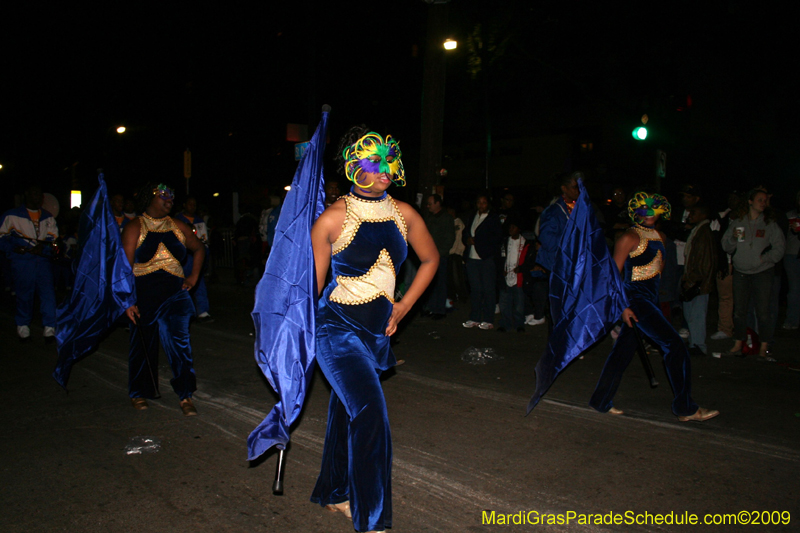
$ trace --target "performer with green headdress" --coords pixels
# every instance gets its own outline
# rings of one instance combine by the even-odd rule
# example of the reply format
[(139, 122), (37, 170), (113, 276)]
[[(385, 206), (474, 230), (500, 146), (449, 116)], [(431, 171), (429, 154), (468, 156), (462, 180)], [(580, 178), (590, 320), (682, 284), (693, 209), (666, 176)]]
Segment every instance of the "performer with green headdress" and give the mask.
[[(169, 216), (174, 200), (174, 190), (163, 184), (147, 184), (139, 193), (141, 215), (125, 226), (122, 235), (122, 245), (135, 277), (137, 303), (126, 310), (126, 315), (132, 321), (129, 360), (129, 394), (134, 409), (141, 410), (149, 408), (147, 400), (159, 397), (157, 376), (159, 343), (163, 346), (173, 373), (171, 384), (180, 401), (180, 407), (185, 416), (197, 415), (192, 399), (196, 384), (189, 331), (189, 323), (196, 310), (188, 292), (197, 283), (205, 256), (205, 247), (188, 225)], [(186, 277), (182, 265), (189, 254), (194, 260), (192, 272)]]
[[(397, 364), (390, 345), (390, 336), (436, 274), (439, 254), (421, 216), (408, 204), (394, 200), (386, 191), (394, 183), (403, 187), (405, 180), (399, 145), (389, 136), (383, 137), (359, 125), (347, 133), (340, 146), (344, 172), (353, 185), (349, 193), (335, 202), (320, 215), (311, 231), (318, 289), (321, 293), (316, 313), (316, 355), (319, 366), (332, 387), (325, 444), (320, 473), (311, 500), (352, 518), (355, 531), (381, 531), (392, 525), (391, 486), (392, 447), (386, 403), (379, 380), (379, 373)], [(413, 282), (400, 301), (395, 301), (395, 276), (406, 256), (409, 243), (422, 263)], [(324, 286), (329, 265), (332, 269), (332, 281)]]
[(622, 376), (634, 355), (637, 343), (632, 322), (636, 322), (639, 330), (661, 348), (669, 381), (674, 393), (672, 411), (682, 421), (703, 421), (717, 416), (719, 412), (698, 407), (691, 396), (690, 361), (688, 351), (682, 339), (660, 311), (658, 304), (659, 285), (665, 254), (662, 234), (654, 228), (659, 216), (669, 220), (671, 208), (666, 198), (658, 194), (637, 192), (630, 201), (628, 211), (635, 225), (619, 238), (615, 246), (614, 260), (623, 276), (623, 286), (630, 306), (622, 312), (623, 326), (605, 365), (595, 391), (590, 400), (590, 405), (599, 411), (622, 414), (613, 404), (613, 398), (620, 384)]

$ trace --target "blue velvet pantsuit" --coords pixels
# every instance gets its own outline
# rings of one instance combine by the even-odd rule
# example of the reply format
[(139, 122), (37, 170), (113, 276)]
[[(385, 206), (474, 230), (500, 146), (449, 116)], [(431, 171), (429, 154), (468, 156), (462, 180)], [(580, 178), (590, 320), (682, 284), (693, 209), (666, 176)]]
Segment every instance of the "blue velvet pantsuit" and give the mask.
[(385, 331), (393, 306), (394, 276), (407, 255), (405, 223), (390, 196), (374, 200), (358, 197), (352, 192), (347, 197), (347, 219), (342, 234), (333, 245), (332, 262), (333, 280), (325, 289), (318, 303), (316, 339), (318, 364), (332, 387), (326, 437), (320, 473), (311, 500), (322, 505), (335, 504), (349, 500), (355, 529), (359, 531), (383, 530), (392, 524), (391, 487), (392, 446), (388, 415), (379, 377), (380, 373), (396, 363)]
[[(196, 310), (188, 292), (182, 289), (184, 278), (176, 273), (182, 273), (181, 261), (188, 254), (178, 231), (147, 231), (143, 230), (143, 238), (136, 249), (134, 271), (136, 278), (137, 305), (140, 315), (139, 326), (131, 325), (129, 360), (129, 397), (155, 398), (156, 394), (159, 342), (163, 346), (173, 373), (171, 385), (181, 400), (191, 397), (196, 388), (196, 384), (189, 333), (189, 323)], [(149, 223), (142, 220), (143, 229)]]
[[(649, 240), (640, 234), (641, 246), (625, 261), (624, 284), (630, 307), (637, 317), (639, 330), (661, 349), (668, 378), (674, 394), (672, 406), (673, 413), (679, 416), (687, 416), (696, 413), (698, 406), (691, 397), (690, 361), (688, 351), (682, 339), (659, 309), (658, 298), (661, 264), (665, 253), (663, 243), (659, 240)], [(621, 382), (622, 376), (635, 354), (637, 343), (634, 331), (624, 324), (603, 369), (602, 373), (590, 402), (591, 406), (601, 412), (607, 412), (613, 405), (613, 399)]]

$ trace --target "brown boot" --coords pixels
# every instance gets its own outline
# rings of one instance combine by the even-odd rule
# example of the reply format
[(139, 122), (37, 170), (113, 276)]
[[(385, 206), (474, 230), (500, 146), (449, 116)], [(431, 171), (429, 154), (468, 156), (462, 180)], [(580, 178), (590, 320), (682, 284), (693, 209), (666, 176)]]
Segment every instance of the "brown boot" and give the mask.
[(198, 414), (196, 409), (194, 406), (191, 398), (187, 398), (180, 401), (180, 406), (184, 416), (195, 416)]
[(135, 410), (146, 410), (149, 406), (147, 400), (144, 398), (138, 397), (136, 398), (131, 398), (131, 403)]

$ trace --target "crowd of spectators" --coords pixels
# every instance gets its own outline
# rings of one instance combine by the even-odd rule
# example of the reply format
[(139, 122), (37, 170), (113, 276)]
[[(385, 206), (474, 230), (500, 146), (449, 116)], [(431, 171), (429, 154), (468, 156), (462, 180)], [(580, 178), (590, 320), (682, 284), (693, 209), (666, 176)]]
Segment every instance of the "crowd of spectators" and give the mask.
[[(693, 356), (708, 355), (707, 328), (716, 313), (716, 332), (709, 336), (715, 341), (731, 339), (728, 355), (744, 356), (751, 353), (773, 362), (771, 346), (778, 326), (780, 295), (786, 294), (786, 315), (780, 327), (794, 331), (800, 324), (800, 192), (792, 209), (784, 213), (773, 205), (771, 192), (761, 184), (744, 193), (733, 189), (707, 198), (700, 185), (688, 183), (672, 199), (673, 219), (660, 221), (658, 228), (663, 237), (666, 251), (659, 295), (662, 312), (679, 330)], [(505, 190), (495, 205), (489, 193), (480, 193), (470, 207), (461, 206), (460, 213), (437, 194), (427, 198), (427, 222), (441, 242), (440, 253), (445, 259), (442, 213), (451, 212), (446, 224), (452, 223), (453, 231), (446, 234), (446, 242), (454, 242), (446, 256), (447, 269), (441, 269), (437, 277), (444, 279), (447, 287), (446, 309), (469, 293), (470, 311), (464, 328), (524, 331), (526, 325), (546, 324), (549, 276), (559, 249), (561, 237), (578, 194), (577, 180), (584, 176), (577, 172), (555, 176), (557, 194), (524, 212), (519, 209), (511, 192)], [(596, 216), (604, 231), (609, 249), (633, 223), (628, 215), (628, 202), (635, 191), (613, 185), (607, 198), (593, 198)], [(440, 290), (426, 306), (427, 314), (441, 319)], [(724, 206), (713, 203), (722, 198)], [(496, 328), (495, 315), (501, 316)], [(710, 321), (708, 312), (716, 310)], [(783, 282), (789, 287), (781, 292)], [(715, 309), (708, 308), (716, 300)]]
[[(729, 355), (756, 354), (773, 361), (771, 347), (776, 329), (797, 330), (800, 324), (800, 192), (786, 212), (776, 208), (770, 190), (759, 185), (746, 192), (731, 190), (708, 198), (699, 184), (685, 184), (673, 199), (672, 221), (659, 221), (666, 251), (660, 291), (661, 312), (676, 325), (694, 357), (708, 354), (707, 327), (710, 311), (716, 311), (716, 330), (709, 338), (716, 341), (730, 339)], [(420, 207), (440, 255), (440, 267), (423, 304), (423, 315), (440, 320), (459, 302), (469, 301), (469, 316), (462, 326), (470, 328), (525, 331), (525, 326), (546, 325), (549, 278), (563, 232), (578, 193), (577, 182), (582, 173), (554, 175), (554, 196), (538, 198), (529, 209), (521, 209), (513, 193), (505, 189), (495, 203), (488, 192), (478, 194), (474, 201), (454, 205), (438, 194), (429, 195)], [(260, 210), (243, 206), (233, 229), (231, 250), (236, 280), (243, 284), (256, 284), (266, 263), (284, 198), (270, 195)], [(22, 284), (25, 307), (18, 321), (27, 322), (35, 291), (46, 303), (46, 317), (50, 316), (51, 291), (71, 289), (74, 260), (79, 250), (79, 207), (56, 213), (58, 233), (49, 244), (31, 242), (29, 257), (46, 247), (53, 283)], [(632, 225), (626, 205), (635, 191), (612, 185), (606, 195), (593, 195), (596, 214), (611, 250), (616, 240)], [(191, 225), (208, 248), (215, 237), (208, 229), (208, 212), (194, 197), (186, 197), (176, 217)], [(19, 248), (9, 245), (0, 258), (3, 289), (15, 293), (19, 291), (14, 282), (14, 260), (21, 256)], [(116, 193), (110, 197), (110, 205), (120, 230), (136, 215), (133, 199)], [(33, 185), (18, 201), (32, 217), (49, 216), (42, 206), (41, 190)], [(193, 292), (200, 322), (211, 320), (205, 283), (200, 283)], [(337, 181), (326, 183), (326, 206), (341, 195)], [(399, 280), (413, 279), (413, 263), (409, 263)], [(782, 294), (786, 303), (784, 321), (778, 324)], [(29, 338), (29, 328), (20, 328), (20, 337)], [(214, 262), (207, 260), (208, 276)], [(0, 239), (11, 244), (6, 233)], [(8, 211), (2, 220), (10, 221)], [(724, 205), (713, 204), (723, 198)]]

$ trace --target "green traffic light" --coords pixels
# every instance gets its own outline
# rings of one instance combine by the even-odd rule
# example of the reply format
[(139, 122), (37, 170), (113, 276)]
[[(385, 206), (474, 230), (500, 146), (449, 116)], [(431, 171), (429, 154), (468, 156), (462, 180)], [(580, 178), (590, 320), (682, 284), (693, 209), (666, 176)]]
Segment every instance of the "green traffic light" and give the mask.
[(632, 131), (632, 137), (636, 140), (642, 141), (646, 139), (648, 133), (647, 128), (643, 126), (639, 126)]

